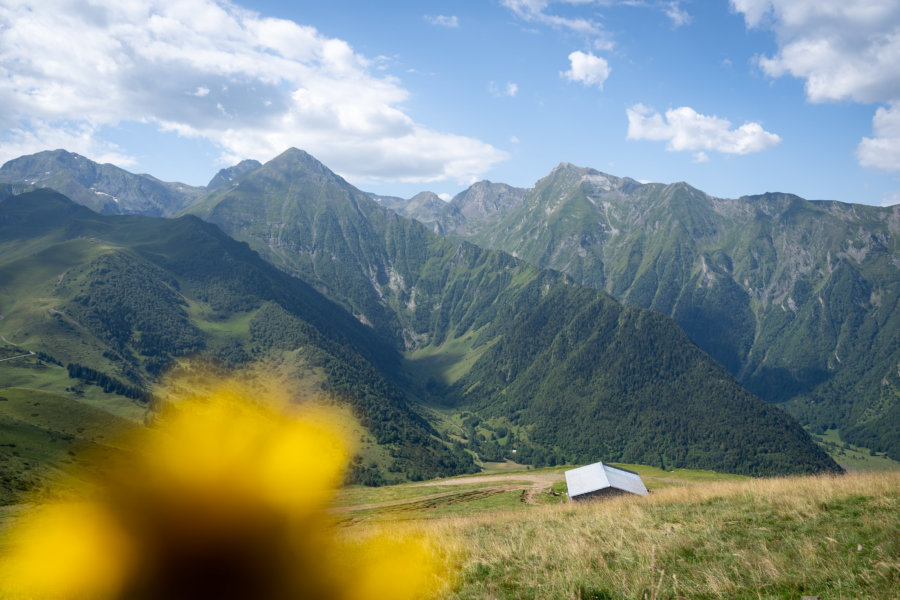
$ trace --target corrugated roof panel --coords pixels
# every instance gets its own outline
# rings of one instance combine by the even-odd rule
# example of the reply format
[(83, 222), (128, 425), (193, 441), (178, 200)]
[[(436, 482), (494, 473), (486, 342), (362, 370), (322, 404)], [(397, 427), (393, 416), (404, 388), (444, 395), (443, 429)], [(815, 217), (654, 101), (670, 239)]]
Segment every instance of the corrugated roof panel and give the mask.
[(628, 471), (607, 465), (604, 465), (606, 476), (611, 486), (620, 489), (639, 495), (647, 495), (648, 491), (638, 474)]
[(593, 464), (570, 470), (565, 472), (569, 498), (575, 496), (591, 492), (608, 487), (610, 484), (603, 464), (598, 462)]
[(565, 476), (568, 490), (568, 494), (570, 498), (610, 487), (639, 495), (647, 495), (648, 491), (638, 474), (598, 462), (593, 464), (566, 471)]

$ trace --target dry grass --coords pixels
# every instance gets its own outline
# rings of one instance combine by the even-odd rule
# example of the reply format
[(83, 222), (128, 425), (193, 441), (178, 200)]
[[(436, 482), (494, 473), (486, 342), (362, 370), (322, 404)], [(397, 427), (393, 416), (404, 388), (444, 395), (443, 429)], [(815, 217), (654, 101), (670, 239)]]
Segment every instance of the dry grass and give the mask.
[(458, 575), (451, 598), (799, 598), (803, 595), (820, 595), (824, 598), (900, 598), (900, 472), (824, 477), (787, 478), (701, 484), (661, 490), (646, 498), (624, 497), (593, 504), (536, 507), (533, 511), (447, 518), (409, 525), (440, 541), (435, 549), (442, 559), (456, 565)]

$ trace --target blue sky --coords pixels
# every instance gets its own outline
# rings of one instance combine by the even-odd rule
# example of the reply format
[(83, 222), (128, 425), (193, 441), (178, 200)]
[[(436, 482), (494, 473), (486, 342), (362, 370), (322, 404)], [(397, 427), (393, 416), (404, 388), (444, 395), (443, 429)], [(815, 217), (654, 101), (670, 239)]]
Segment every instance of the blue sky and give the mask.
[(168, 180), (204, 185), (218, 169), (248, 157), (266, 161), (290, 146), (304, 148), (363, 190), (408, 197), (427, 189), (449, 197), (480, 178), (528, 187), (562, 161), (646, 181), (685, 181), (713, 195), (731, 197), (768, 191), (793, 192), (807, 198), (878, 204), (900, 203), (900, 4), (894, 0), (564, 0), (485, 0), (481, 2), (378, 2), (339, 0), (326, 2), (179, 0), (0, 0), (0, 133), (0, 161), (46, 149), (63, 148)]

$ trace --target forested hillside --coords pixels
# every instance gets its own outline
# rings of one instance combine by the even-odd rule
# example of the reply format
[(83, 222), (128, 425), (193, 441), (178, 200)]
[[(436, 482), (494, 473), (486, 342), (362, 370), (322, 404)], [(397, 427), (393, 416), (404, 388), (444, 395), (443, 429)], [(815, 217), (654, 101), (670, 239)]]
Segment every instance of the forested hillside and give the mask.
[(228, 237), (217, 228), (191, 216), (172, 220), (135, 216), (103, 217), (48, 190), (14, 196), (0, 203), (0, 324), (0, 333), (22, 348), (43, 354), (60, 365), (69, 365), (72, 380), (102, 385), (111, 379), (110, 392), (140, 389), (152, 394), (154, 381), (179, 357), (202, 355), (227, 368), (270, 357), (318, 380), (324, 393), (349, 404), (390, 461), (372, 467), (366, 477), (384, 480), (388, 470), (414, 479), (472, 471), (472, 457), (440, 441), (435, 430), (416, 411), (395, 381), (400, 364), (399, 354), (351, 316), (304, 283), (272, 267), (245, 245)]
[[(579, 441), (569, 441), (572, 419), (592, 419), (592, 432), (606, 435), (616, 427), (616, 438), (644, 448), (641, 459), (748, 473), (800, 472), (835, 468), (834, 464), (776, 409), (761, 404), (694, 347), (671, 321), (654, 316), (619, 320), (620, 306), (604, 293), (577, 286), (558, 272), (541, 271), (503, 252), (483, 250), (468, 243), (451, 243), (417, 222), (401, 218), (342, 180), (306, 153), (292, 149), (188, 209), (248, 243), (276, 264), (310, 282), (403, 350), (443, 354), (445, 368), (424, 388), (431, 401), (478, 411), (495, 404), (494, 415), (514, 414), (520, 405), (539, 405), (551, 394), (561, 409), (555, 413), (530, 412), (521, 422), (523, 435), (537, 455), (586, 460), (612, 453), (638, 460), (629, 450), (583, 437), (587, 430), (572, 434)], [(711, 404), (721, 405), (721, 414), (752, 412), (758, 438), (720, 437), (721, 424), (705, 417), (704, 409)], [(542, 338), (538, 324), (553, 313), (556, 324), (577, 323), (584, 338), (561, 342)], [(638, 402), (625, 391), (647, 386), (676, 400), (658, 409), (658, 417), (635, 420), (633, 416), (650, 406), (651, 395)], [(622, 388), (597, 383), (610, 378), (606, 370), (613, 360), (644, 366), (636, 372), (623, 372)], [(677, 412), (697, 417), (678, 439), (670, 425)], [(500, 348), (513, 352), (519, 368), (502, 375)], [(588, 348), (589, 340), (606, 339), (613, 334), (619, 344)], [(579, 373), (579, 377), (558, 388), (558, 372)], [(715, 373), (719, 385), (709, 387), (697, 373)], [(685, 450), (665, 458), (659, 449), (685, 445)], [(547, 369), (548, 383), (541, 383), (536, 370)], [(714, 442), (725, 448), (699, 451)], [(585, 352), (594, 357), (573, 365)], [(621, 415), (623, 419), (610, 423), (608, 415)], [(452, 345), (459, 353), (453, 357), (448, 351)], [(645, 319), (658, 325), (642, 327)], [(735, 428), (746, 420), (734, 419)]]
[[(507, 251), (535, 265), (562, 270), (582, 284), (607, 291), (625, 303), (662, 312), (674, 318), (696, 344), (716, 359), (753, 392), (768, 401), (782, 405), (815, 431), (839, 427), (843, 439), (900, 457), (900, 207), (884, 208), (807, 200), (787, 194), (768, 194), (731, 200), (712, 197), (686, 184), (646, 184), (563, 163), (534, 185), (521, 202), (479, 224), (478, 217), (453, 231), (483, 246)], [(448, 204), (441, 222), (446, 229), (457, 212)]]

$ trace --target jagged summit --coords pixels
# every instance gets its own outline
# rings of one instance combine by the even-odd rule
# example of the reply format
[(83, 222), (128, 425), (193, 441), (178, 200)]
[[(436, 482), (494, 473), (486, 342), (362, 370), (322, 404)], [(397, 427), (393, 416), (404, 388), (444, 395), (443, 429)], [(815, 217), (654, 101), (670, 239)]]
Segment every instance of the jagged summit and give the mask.
[(585, 182), (594, 187), (597, 192), (620, 190), (630, 193), (646, 184), (640, 182), (629, 177), (621, 177), (600, 171), (590, 167), (581, 167), (568, 162), (562, 162), (552, 169), (550, 173), (535, 184), (535, 189), (550, 181), (564, 180), (572, 184), (579, 184)]
[(233, 166), (222, 169), (210, 180), (206, 187), (208, 191), (212, 191), (226, 185), (232, 184), (238, 178), (246, 173), (251, 172), (263, 166), (258, 160), (246, 159)]

